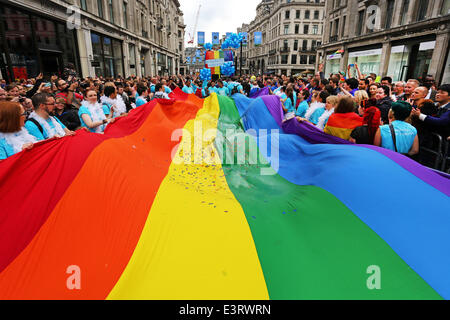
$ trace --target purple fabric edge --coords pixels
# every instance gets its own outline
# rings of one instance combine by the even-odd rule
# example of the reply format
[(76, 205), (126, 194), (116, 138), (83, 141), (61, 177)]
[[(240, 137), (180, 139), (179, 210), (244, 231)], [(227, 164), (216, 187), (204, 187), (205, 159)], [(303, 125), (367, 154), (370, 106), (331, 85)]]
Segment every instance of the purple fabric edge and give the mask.
[[(384, 155), (415, 176), (450, 197), (449, 179), (444, 175), (439, 174), (430, 169), (425, 167), (403, 155), (399, 154), (387, 149), (369, 145), (356, 145), (348, 141), (327, 134), (308, 123), (300, 123), (294, 118), (283, 123), (281, 120), (283, 131), (288, 134), (294, 134), (298, 135), (307, 141), (312, 144), (344, 144), (367, 148), (378, 152)], [(281, 119), (276, 110), (280, 110), (279, 105), (275, 106), (274, 102), (263, 96), (263, 100), (278, 124)]]
[(256, 98), (264, 96), (269, 95), (269, 88), (267, 87), (263, 87), (265, 88), (259, 89), (257, 93), (249, 96), (249, 98), (251, 98), (256, 99)]
[(284, 115), (282, 110), (280, 107), (280, 99), (278, 96), (270, 95), (266, 95), (261, 97), (261, 98), (271, 114), (279, 126), (282, 127)]

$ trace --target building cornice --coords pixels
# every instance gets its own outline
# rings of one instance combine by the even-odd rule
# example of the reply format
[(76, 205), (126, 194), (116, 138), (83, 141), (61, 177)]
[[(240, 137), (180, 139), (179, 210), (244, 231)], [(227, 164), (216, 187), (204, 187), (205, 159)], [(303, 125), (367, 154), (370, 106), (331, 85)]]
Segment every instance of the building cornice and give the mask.
[(334, 42), (323, 43), (319, 49), (327, 49), (345, 45), (354, 44), (358, 46), (365, 41), (376, 40), (379, 38), (387, 38), (385, 40), (389, 39), (392, 41), (400, 40), (406, 36), (415, 36), (413, 37), (425, 36), (429, 34), (434, 34), (438, 31), (448, 32), (450, 28), (450, 15), (434, 18), (402, 26), (395, 27), (387, 30), (383, 30), (374, 32), (351, 38), (347, 38)]

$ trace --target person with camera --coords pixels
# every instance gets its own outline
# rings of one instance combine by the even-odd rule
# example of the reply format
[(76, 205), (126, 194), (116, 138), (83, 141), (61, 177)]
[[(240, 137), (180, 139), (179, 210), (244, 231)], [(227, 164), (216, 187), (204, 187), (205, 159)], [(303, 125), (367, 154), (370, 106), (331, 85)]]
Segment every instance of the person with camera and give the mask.
[(66, 81), (62, 79), (57, 80), (56, 84), (57, 88), (56, 97), (61, 97), (65, 98), (67, 106), (68, 105), (74, 105), (78, 107), (82, 104), (79, 102), (83, 100), (83, 96), (74, 91), (78, 88), (79, 84), (72, 76), (69, 76), (68, 81)]

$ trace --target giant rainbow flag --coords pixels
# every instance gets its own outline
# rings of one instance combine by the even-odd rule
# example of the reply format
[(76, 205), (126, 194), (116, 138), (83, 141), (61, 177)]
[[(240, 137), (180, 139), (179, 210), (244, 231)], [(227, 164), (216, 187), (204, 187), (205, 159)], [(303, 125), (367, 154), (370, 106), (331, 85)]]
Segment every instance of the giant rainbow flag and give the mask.
[[(253, 100), (238, 94), (231, 98), (214, 95), (204, 100), (176, 90), (170, 100), (155, 100), (108, 127), (104, 136), (81, 131), (75, 136), (42, 143), (30, 151), (20, 153), (0, 163), (0, 299), (262, 299), (450, 299), (450, 246), (450, 180), (399, 155), (375, 147), (351, 145), (328, 137), (294, 120), (283, 123), (279, 98), (267, 95)], [(80, 269), (79, 288), (67, 286), (71, 265)], [(378, 270), (381, 276), (377, 289), (370, 288), (371, 270)], [(235, 161), (240, 148), (259, 151), (254, 155), (244, 153), (242, 161)], [(199, 138), (198, 132), (208, 132)]]

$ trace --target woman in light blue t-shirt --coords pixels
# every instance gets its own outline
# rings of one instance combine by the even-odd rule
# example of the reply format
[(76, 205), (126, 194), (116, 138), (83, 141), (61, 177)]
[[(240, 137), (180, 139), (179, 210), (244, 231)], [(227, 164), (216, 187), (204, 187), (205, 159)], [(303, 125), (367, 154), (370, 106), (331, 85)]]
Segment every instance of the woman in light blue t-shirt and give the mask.
[[(393, 151), (410, 156), (417, 154), (419, 151), (419, 141), (417, 133), (417, 129), (405, 121), (411, 114), (412, 106), (408, 103), (400, 100), (399, 102), (393, 103), (389, 115), (389, 119), (390, 125), (385, 125), (380, 127), (376, 134), (374, 144)], [(394, 142), (394, 137), (395, 139), (395, 145)]]
[(26, 115), (24, 108), (19, 103), (11, 102), (0, 102), (0, 160), (3, 160), (15, 154), (27, 149), (31, 149), (37, 141), (37, 139), (28, 132), (24, 127)]
[(80, 120), (82, 127), (87, 128), (90, 132), (97, 133), (103, 133), (108, 123), (114, 123), (115, 119), (106, 117), (106, 115), (109, 111), (97, 101), (97, 93), (93, 90), (89, 90), (86, 94), (86, 100), (82, 104), (78, 112)]

